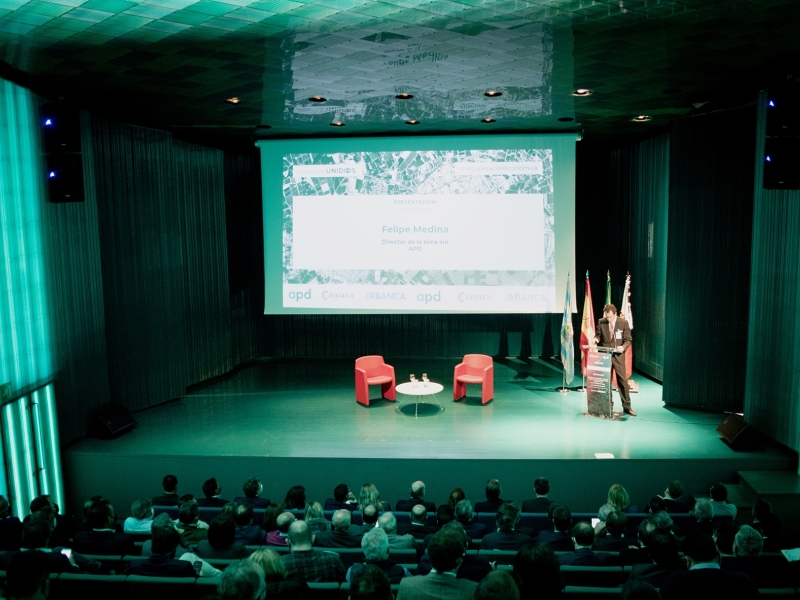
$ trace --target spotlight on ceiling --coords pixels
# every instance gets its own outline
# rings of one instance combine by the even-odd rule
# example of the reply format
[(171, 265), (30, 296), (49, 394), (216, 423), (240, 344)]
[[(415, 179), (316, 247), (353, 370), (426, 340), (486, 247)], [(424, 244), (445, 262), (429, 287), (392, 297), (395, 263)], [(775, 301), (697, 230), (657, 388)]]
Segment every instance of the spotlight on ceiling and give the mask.
[(484, 96), (492, 98), (499, 97), (502, 95), (502, 92), (492, 89), (493, 90), (489, 90), (484, 93)]
[(233, 97), (226, 99), (226, 102), (230, 104), (234, 104), (235, 105), (240, 103), (241, 102), (239, 98), (237, 97)]
[(395, 96), (396, 99), (403, 100), (409, 100), (414, 98), (415, 97), (411, 94), (405, 93), (400, 93)]
[(415, 119), (411, 119), (404, 122), (408, 125), (416, 125), (420, 124), (420, 121)]
[(491, 118), (485, 118), (480, 120), (483, 123), (492, 123), (496, 122), (496, 120)]
[(574, 91), (572, 95), (577, 97), (581, 97), (588, 96), (592, 94), (592, 90), (584, 88), (579, 88)]
[(562, 117), (557, 119), (560, 122), (570, 122), (574, 121), (574, 118), (568, 117)]
[(334, 121), (329, 124), (332, 126), (337, 127), (341, 127), (345, 126), (345, 123), (341, 121)]
[(313, 96), (308, 99), (311, 102), (319, 103), (324, 102), (326, 102), (327, 99), (321, 96), (317, 95)]
[(651, 120), (651, 116), (643, 115), (639, 115), (641, 116), (637, 116), (632, 119), (635, 122), (644, 122), (649, 121)]

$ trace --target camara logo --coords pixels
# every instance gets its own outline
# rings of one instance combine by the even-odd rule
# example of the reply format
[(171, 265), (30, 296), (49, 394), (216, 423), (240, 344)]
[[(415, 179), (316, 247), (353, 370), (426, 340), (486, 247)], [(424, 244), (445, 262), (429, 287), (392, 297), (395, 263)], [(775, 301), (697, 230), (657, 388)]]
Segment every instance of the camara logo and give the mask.
[(427, 304), (431, 302), (441, 302), (441, 293), (440, 291), (433, 294), (428, 293), (424, 294), (421, 293), (416, 296), (417, 301)]
[(312, 296), (311, 289), (309, 289), (305, 292), (299, 291), (293, 291), (289, 292), (288, 296), (290, 300), (294, 300), (296, 302), (300, 302), (303, 300), (310, 300)]

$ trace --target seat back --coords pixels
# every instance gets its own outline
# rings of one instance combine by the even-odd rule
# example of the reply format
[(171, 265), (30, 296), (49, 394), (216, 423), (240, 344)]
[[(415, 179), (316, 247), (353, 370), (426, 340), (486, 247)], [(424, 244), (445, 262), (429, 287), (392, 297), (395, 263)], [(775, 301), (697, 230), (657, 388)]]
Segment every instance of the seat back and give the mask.
[(56, 579), (50, 582), (50, 598), (57, 599), (80, 598), (87, 600), (104, 600), (125, 595), (125, 582), (127, 577), (123, 575), (104, 575), (63, 573)]
[(462, 362), (467, 366), (467, 374), (482, 374), (485, 368), (493, 365), (493, 360), (490, 356), (479, 354), (470, 354), (465, 355)]
[(195, 600), (195, 578), (189, 577), (151, 577), (130, 575), (126, 581), (129, 598), (146, 598), (150, 600)]
[(356, 359), (355, 364), (355, 368), (362, 369), (369, 375), (375, 369), (385, 364), (382, 356), (375, 355), (361, 357)]

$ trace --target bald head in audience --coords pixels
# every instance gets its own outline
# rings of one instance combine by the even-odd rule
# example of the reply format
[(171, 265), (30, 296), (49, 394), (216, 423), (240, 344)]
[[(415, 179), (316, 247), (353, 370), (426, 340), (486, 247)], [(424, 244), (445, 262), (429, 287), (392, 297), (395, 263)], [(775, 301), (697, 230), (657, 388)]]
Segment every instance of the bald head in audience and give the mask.
[(351, 523), (351, 512), (346, 509), (340, 509), (335, 512), (332, 518), (332, 523), (334, 530), (346, 530), (350, 527)]
[(305, 521), (296, 520), (289, 526), (287, 542), (292, 552), (311, 550), (314, 538), (314, 536)]
[(276, 526), (278, 531), (282, 533), (286, 533), (289, 531), (291, 524), (296, 521), (296, 517), (292, 513), (288, 512), (284, 512), (278, 516), (276, 520)]
[(410, 513), (410, 517), (413, 522), (419, 523), (424, 525), (427, 520), (427, 510), (424, 505), (417, 505), (412, 508)]

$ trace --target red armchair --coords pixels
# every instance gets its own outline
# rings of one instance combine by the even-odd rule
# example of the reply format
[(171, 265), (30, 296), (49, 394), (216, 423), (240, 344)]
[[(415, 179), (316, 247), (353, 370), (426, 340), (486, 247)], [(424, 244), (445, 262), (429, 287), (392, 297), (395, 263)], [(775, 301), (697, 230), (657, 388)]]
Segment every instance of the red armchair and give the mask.
[(454, 402), (466, 396), (467, 390), (467, 384), (478, 384), (482, 385), (482, 404), (486, 404), (493, 399), (493, 361), (490, 356), (475, 354), (465, 355), (463, 361), (455, 367), (454, 376)]
[(373, 355), (358, 358), (355, 362), (355, 377), (356, 399), (358, 403), (369, 406), (369, 385), (381, 385), (381, 396), (392, 401), (396, 401), (395, 378), (394, 367), (385, 364), (382, 356)]

